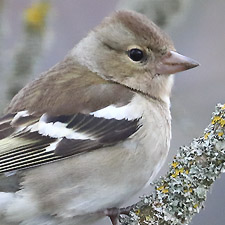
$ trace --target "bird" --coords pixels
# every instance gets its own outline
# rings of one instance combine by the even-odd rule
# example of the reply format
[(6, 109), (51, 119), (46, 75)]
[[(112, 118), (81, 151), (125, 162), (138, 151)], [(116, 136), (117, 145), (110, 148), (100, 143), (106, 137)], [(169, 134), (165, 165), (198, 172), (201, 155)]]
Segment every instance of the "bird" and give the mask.
[(118, 224), (118, 216), (121, 212), (120, 207), (132, 196), (152, 182), (165, 161), (169, 150), (171, 135), (170, 95), (173, 84), (173, 74), (179, 72), (193, 68), (200, 64), (196, 61), (177, 52), (170, 37), (144, 15), (131, 11), (124, 10), (113, 12), (94, 28), (66, 55), (64, 59), (29, 83), (16, 94), (9, 104), (4, 114), (0, 119), (0, 225), (29, 225), (44, 224), (48, 225), (63, 224), (67, 225), (90, 224), (106, 216), (110, 218), (112, 225)]

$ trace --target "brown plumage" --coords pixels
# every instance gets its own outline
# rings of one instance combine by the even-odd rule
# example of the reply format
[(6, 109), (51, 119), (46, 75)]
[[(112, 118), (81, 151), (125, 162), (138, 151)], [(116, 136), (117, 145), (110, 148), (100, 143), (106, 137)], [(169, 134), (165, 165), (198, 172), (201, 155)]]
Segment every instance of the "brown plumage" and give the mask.
[(67, 56), (63, 61), (44, 73), (37, 79), (29, 84), (18, 93), (12, 100), (6, 112), (11, 113), (26, 110), (36, 114), (40, 114), (46, 112), (50, 113), (52, 115), (59, 115), (63, 114), (68, 115), (80, 112), (83, 113), (89, 113), (105, 107), (112, 104), (124, 105), (131, 100), (133, 93), (122, 85), (107, 82), (96, 74), (92, 72), (85, 67), (78, 64), (71, 56)]

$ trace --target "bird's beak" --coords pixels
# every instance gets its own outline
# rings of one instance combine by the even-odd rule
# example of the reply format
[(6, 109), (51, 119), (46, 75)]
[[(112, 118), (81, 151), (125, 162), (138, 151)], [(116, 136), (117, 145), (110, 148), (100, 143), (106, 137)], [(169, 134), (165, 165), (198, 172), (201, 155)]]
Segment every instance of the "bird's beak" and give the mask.
[(156, 73), (158, 74), (162, 74), (167, 75), (172, 74), (183, 71), (199, 66), (199, 63), (192, 59), (182, 55), (174, 51), (171, 51), (169, 52), (161, 58), (160, 62), (156, 65)]

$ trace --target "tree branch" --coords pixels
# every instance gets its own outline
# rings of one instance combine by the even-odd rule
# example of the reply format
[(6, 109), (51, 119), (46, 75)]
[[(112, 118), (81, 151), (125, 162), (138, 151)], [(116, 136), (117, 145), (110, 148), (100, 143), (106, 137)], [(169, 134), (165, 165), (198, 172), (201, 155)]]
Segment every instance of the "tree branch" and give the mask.
[(194, 215), (201, 210), (206, 199), (207, 193), (214, 182), (225, 169), (225, 105), (218, 104), (212, 116), (211, 122), (205, 130), (203, 136), (193, 140), (189, 146), (184, 146), (180, 148), (171, 165), (167, 174), (159, 179), (155, 184), (155, 190), (152, 195), (143, 197), (141, 201), (134, 205), (132, 210), (129, 216), (121, 216), (120, 221), (122, 225), (144, 225), (148, 224), (155, 225), (176, 225), (189, 224)]
[(116, 9), (127, 9), (136, 11), (145, 15), (148, 17), (159, 26), (164, 29), (169, 29), (175, 25), (181, 23), (182, 19), (185, 18), (185, 15), (189, 10), (192, 0), (139, 0), (119, 0)]

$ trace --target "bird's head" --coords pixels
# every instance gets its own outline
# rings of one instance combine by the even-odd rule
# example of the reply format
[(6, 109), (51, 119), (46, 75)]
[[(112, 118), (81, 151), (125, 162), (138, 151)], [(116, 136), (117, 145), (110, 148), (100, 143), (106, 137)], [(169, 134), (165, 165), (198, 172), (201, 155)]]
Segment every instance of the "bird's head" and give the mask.
[(92, 71), (96, 73), (104, 79), (124, 85), (132, 89), (143, 93), (155, 98), (161, 99), (167, 101), (169, 98), (173, 81), (171, 74), (189, 69), (198, 66), (198, 63), (189, 58), (177, 53), (171, 39), (156, 25), (143, 15), (130, 11), (118, 11), (103, 20), (103, 22), (92, 31), (73, 49), (71, 53), (82, 65), (86, 66)]

